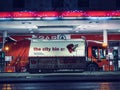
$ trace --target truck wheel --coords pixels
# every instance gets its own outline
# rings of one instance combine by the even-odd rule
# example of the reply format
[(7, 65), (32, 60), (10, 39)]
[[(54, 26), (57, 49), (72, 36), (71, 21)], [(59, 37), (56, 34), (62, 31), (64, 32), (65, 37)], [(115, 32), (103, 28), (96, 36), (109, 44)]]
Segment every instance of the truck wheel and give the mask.
[(97, 65), (95, 64), (89, 64), (87, 67), (87, 71), (98, 71), (99, 69)]

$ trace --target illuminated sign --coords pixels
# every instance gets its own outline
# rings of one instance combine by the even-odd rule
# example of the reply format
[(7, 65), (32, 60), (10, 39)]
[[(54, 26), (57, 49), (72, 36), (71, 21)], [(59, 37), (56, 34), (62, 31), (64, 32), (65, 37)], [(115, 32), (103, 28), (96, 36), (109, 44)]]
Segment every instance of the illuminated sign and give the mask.
[(33, 35), (32, 38), (35, 39), (40, 39), (51, 40), (64, 39), (64, 40), (67, 39), (71, 39), (71, 35), (69, 34), (60, 34), (56, 35)]
[(59, 18), (66, 17), (119, 17), (120, 15), (120, 11), (116, 10), (118, 11), (60, 11), (62, 12), (56, 11), (45, 11), (41, 12), (37, 11), (39, 12), (30, 11), (26, 11), (14, 12), (16, 11), (12, 12), (0, 12), (0, 18), (38, 18), (38, 17), (42, 19), (42, 18), (47, 17), (59, 17), (57, 18), (61, 17)]
[(85, 56), (85, 40), (81, 39), (77, 40), (39, 40), (36, 42), (32, 41), (34, 42), (31, 42), (29, 53), (29, 56), (32, 57), (38, 56), (42, 57), (57, 56)]

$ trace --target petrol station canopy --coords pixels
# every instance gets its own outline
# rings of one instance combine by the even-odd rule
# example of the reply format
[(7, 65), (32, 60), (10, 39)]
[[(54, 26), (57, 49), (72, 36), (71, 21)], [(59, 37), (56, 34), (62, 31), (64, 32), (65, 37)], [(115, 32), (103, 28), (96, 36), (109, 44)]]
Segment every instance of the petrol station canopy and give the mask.
[(104, 31), (102, 30), (107, 30), (108, 33), (120, 33), (120, 11), (60, 11), (39, 11), (18, 11), (19, 12), (14, 11), (12, 12), (0, 12), (0, 33), (3, 33), (5, 30), (8, 34), (9, 35), (22, 35), (33, 34), (50, 33), (87, 33), (101, 33)]

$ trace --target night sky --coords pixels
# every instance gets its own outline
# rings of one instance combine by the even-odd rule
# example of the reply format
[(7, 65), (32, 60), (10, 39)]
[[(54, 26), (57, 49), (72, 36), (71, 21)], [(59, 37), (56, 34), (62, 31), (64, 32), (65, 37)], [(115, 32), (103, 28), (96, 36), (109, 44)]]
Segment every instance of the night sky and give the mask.
[[(69, 11), (73, 10), (71, 11), (78, 10), (119, 10), (120, 8), (120, 0), (4, 0), (0, 1), (0, 11)], [(66, 2), (63, 2), (64, 1)]]

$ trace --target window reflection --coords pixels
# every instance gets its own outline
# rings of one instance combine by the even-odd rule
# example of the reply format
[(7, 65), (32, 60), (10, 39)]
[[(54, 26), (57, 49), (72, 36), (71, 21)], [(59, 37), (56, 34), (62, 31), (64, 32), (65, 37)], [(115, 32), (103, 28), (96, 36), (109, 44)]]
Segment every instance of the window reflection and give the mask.
[(106, 83), (100, 83), (100, 89), (98, 90), (112, 90), (111, 85), (110, 87), (110, 83), (104, 82)]
[(11, 87), (14, 87), (14, 84), (3, 84), (2, 90), (15, 90), (15, 89)]
[(92, 54), (95, 58), (99, 59), (97, 58), (104, 59), (106, 58), (106, 50), (101, 48), (96, 47), (92, 47)]

